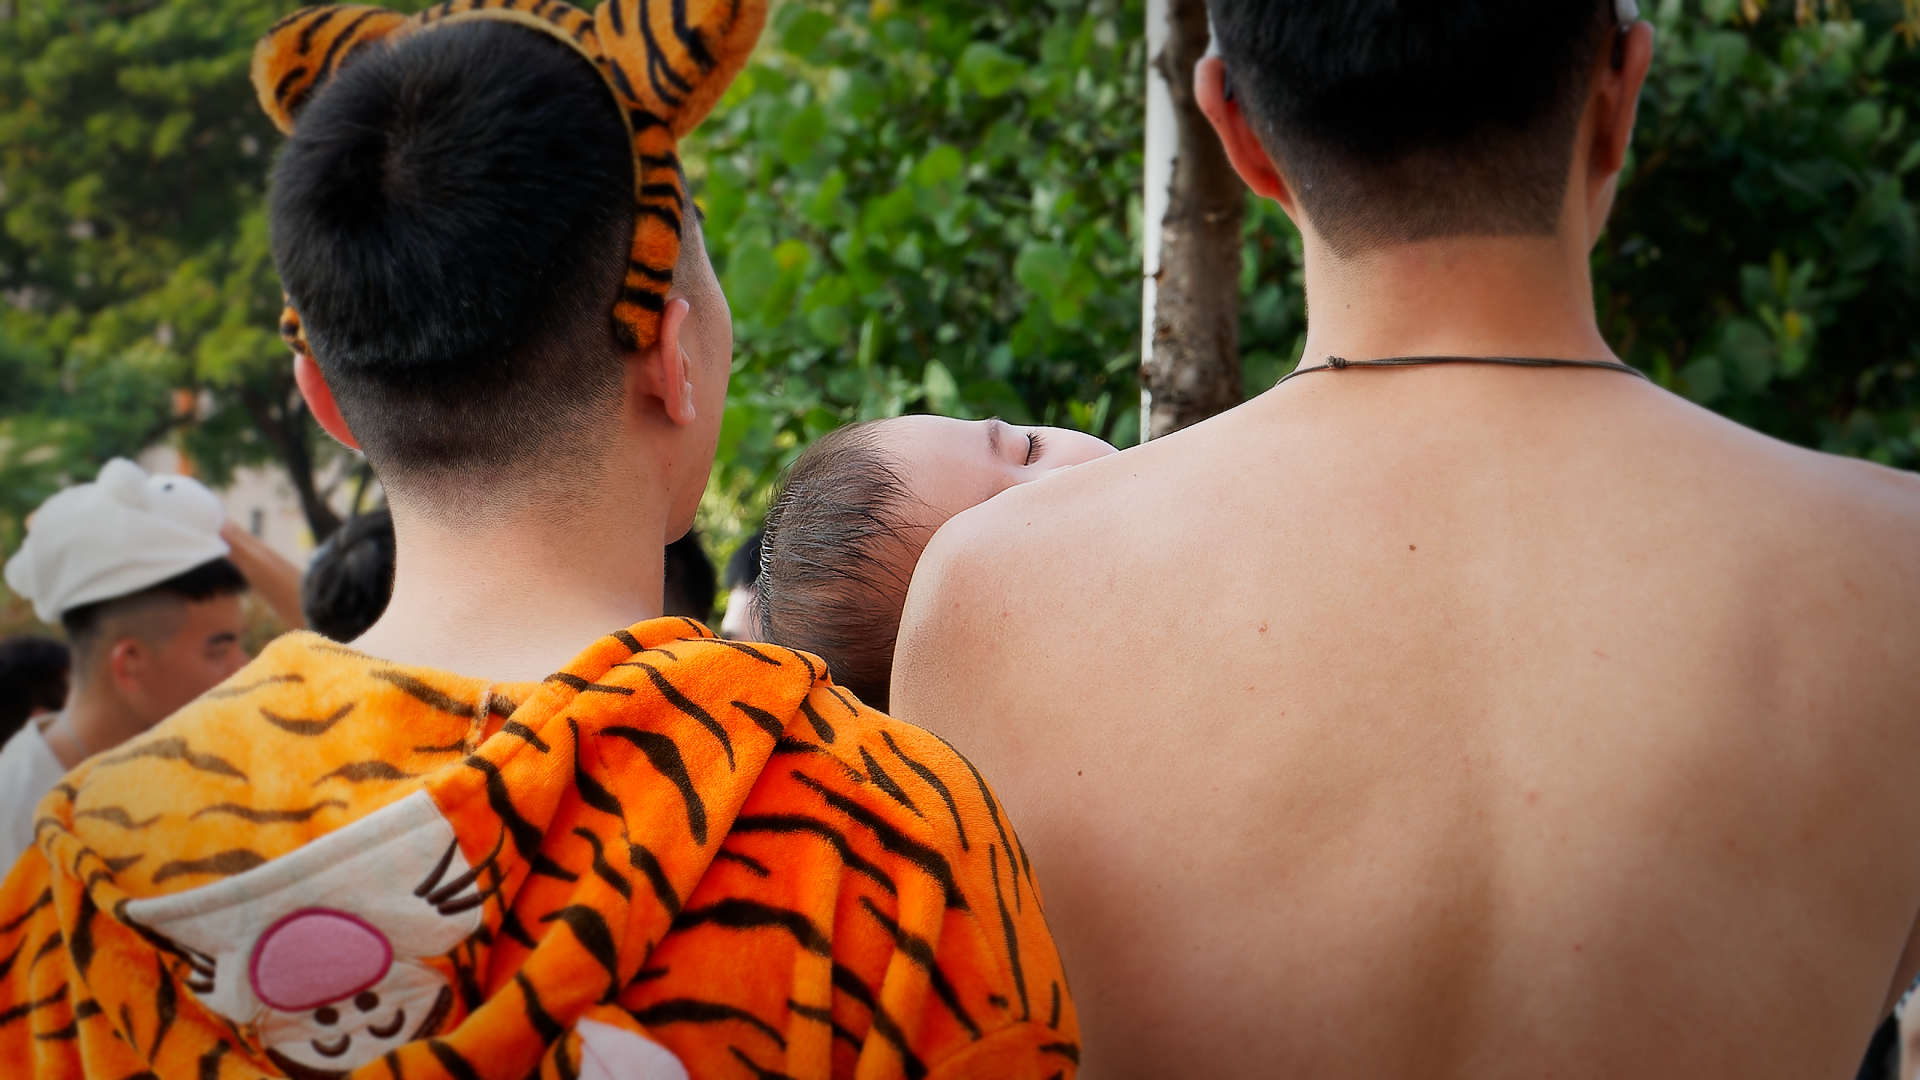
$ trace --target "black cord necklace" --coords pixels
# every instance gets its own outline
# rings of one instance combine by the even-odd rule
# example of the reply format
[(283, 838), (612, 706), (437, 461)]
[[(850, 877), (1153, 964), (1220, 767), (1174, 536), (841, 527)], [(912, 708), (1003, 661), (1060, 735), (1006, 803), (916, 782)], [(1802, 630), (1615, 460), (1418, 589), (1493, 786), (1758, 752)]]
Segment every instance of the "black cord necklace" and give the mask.
[(1425, 356), (1399, 357), (1354, 361), (1335, 356), (1328, 356), (1324, 365), (1297, 369), (1275, 382), (1276, 387), (1297, 376), (1320, 371), (1368, 367), (1400, 367), (1451, 363), (1543, 368), (1589, 368), (1622, 372), (1651, 382), (1643, 372), (1626, 364), (1610, 361), (1578, 360), (1524, 357)]

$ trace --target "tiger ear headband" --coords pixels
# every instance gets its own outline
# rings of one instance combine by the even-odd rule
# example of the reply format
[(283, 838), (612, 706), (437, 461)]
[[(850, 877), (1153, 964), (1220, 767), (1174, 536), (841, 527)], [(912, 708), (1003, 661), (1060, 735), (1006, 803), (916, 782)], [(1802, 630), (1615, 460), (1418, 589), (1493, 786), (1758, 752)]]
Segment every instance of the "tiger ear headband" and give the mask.
[[(445, 25), (479, 19), (512, 22), (547, 34), (578, 52), (601, 74), (627, 127), (634, 162), (636, 219), (626, 274), (612, 313), (615, 332), (627, 349), (642, 350), (655, 343), (680, 248), (682, 223), (689, 203), (679, 167), (677, 143), (705, 117), (746, 61), (765, 22), (766, 0), (606, 0), (590, 13), (558, 0), (447, 0), (412, 16), (363, 5), (328, 5), (305, 8), (279, 20), (255, 46), (250, 75), (263, 110), (283, 133), (292, 134), (300, 107), (358, 50)], [(312, 355), (290, 297), (281, 322), (281, 334), (297, 352)]]

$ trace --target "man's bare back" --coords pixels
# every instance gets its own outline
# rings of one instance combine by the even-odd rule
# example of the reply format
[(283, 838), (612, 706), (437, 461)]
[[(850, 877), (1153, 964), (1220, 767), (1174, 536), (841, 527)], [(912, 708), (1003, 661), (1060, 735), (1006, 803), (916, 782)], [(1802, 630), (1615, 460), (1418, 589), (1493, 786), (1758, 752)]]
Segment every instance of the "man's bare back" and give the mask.
[(1596, 371), (1428, 368), (1313, 373), (1196, 428), (1014, 491), (958, 518), (936, 538), (917, 574), (894, 681), (897, 712), (946, 736), (990, 775), (1024, 833), (1082, 1013), (1089, 1076), (1842, 1076), (1920, 957), (1900, 960), (1920, 909), (1920, 783), (1920, 477), (1798, 450), (1739, 428), (1637, 379)]

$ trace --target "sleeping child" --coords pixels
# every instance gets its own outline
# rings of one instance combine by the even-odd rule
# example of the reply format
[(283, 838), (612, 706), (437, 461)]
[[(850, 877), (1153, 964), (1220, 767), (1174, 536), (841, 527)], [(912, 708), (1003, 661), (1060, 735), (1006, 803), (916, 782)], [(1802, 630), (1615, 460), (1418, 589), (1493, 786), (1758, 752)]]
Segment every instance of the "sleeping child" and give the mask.
[(827, 662), (835, 680), (878, 710), (887, 706), (894, 647), (913, 570), (934, 532), (953, 516), (1009, 488), (1114, 452), (1114, 448), (1096, 437), (1066, 429), (1013, 426), (997, 419), (970, 421), (934, 416), (907, 416), (849, 425), (821, 438), (798, 458), (769, 512), (764, 533), (758, 591), (761, 635), (767, 640), (817, 655)]

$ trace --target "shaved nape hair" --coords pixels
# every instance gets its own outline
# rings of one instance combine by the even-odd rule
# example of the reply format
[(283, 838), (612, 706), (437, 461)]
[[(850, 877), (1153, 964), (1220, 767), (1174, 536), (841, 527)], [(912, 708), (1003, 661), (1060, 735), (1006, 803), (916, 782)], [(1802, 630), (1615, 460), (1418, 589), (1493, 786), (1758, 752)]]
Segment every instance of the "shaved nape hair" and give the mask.
[(248, 591), (246, 579), (230, 560), (219, 557), (152, 586), (127, 595), (81, 606), (64, 613), (60, 619), (73, 652), (72, 671), (76, 682), (92, 671), (113, 643), (131, 636), (153, 646), (171, 637), (186, 618), (188, 605)]
[(1340, 3), (1207, 0), (1231, 89), (1313, 227), (1336, 254), (1346, 256), (1387, 245), (1454, 236), (1548, 235), (1559, 225), (1581, 112), (1615, 19), (1613, 0), (1463, 0), (1426, 4), (1397, 0), (1344, 0)]

